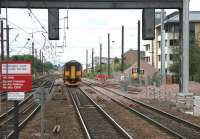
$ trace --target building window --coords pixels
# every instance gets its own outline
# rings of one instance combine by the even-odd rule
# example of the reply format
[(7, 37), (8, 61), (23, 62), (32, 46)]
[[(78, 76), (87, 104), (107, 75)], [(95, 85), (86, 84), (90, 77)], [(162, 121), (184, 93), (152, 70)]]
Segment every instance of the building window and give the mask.
[[(161, 41), (158, 41), (157, 44), (160, 49), (161, 47)], [(165, 48), (167, 45), (167, 40), (165, 40)]]
[(190, 44), (191, 44), (195, 42), (195, 23), (190, 23), (190, 38), (189, 36)]
[(174, 25), (174, 33), (179, 33), (179, 24), (178, 23)]
[(160, 44), (161, 46), (160, 41), (157, 42), (158, 48), (160, 48)]
[(179, 44), (179, 40), (175, 39), (171, 39), (170, 42), (170, 46), (178, 46)]
[(169, 55), (171, 62), (173, 59), (173, 54), (171, 54)]
[(173, 46), (173, 42), (174, 44), (173, 40), (170, 40), (170, 46)]
[(150, 44), (147, 44), (146, 47), (146, 51), (149, 51), (150, 49)]
[(146, 62), (150, 62), (150, 56), (147, 56), (146, 58)]
[(179, 24), (175, 23), (167, 25), (166, 24), (165, 29), (166, 33), (172, 33), (175, 32), (173, 33), (179, 32)]
[(190, 23), (190, 34), (195, 34), (195, 23)]
[(159, 54), (158, 56), (158, 61), (162, 60), (161, 59), (161, 56)]
[(169, 25), (165, 25), (165, 29), (164, 27), (166, 33), (170, 32), (169, 29)]

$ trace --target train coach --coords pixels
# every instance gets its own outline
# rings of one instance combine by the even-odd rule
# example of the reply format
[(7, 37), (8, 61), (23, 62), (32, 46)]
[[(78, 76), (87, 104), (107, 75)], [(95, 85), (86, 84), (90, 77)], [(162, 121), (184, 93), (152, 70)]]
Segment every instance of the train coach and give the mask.
[(82, 65), (78, 62), (74, 60), (73, 60), (71, 61), (70, 61), (64, 64), (63, 71), (63, 80), (65, 85), (70, 86), (78, 86), (80, 84), (82, 75)]

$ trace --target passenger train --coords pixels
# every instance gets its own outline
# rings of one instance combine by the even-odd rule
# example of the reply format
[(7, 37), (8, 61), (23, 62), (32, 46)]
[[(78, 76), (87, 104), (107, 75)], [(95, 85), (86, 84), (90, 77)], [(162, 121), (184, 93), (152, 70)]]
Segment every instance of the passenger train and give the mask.
[(78, 86), (80, 84), (82, 75), (82, 65), (78, 62), (74, 60), (72, 60), (64, 64), (63, 69), (63, 80), (65, 85), (70, 86)]

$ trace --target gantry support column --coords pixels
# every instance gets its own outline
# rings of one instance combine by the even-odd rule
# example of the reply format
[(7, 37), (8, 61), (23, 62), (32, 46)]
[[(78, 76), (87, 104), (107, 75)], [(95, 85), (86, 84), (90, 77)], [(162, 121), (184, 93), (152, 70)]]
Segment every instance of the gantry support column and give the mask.
[(183, 9), (180, 10), (180, 24), (182, 27), (182, 31), (180, 31), (180, 46), (181, 52), (180, 50), (181, 57), (179, 58), (181, 58), (180, 77), (180, 88), (179, 93), (177, 99), (177, 106), (183, 108), (192, 108), (193, 104), (193, 94), (189, 93), (189, 0), (183, 0)]

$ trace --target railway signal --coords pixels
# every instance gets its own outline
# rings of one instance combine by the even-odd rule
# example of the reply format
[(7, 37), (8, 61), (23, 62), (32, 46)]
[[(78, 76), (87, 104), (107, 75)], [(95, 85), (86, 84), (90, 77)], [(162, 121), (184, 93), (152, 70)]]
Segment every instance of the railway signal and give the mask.
[(145, 40), (154, 40), (155, 36), (155, 9), (143, 9), (142, 14), (142, 39)]
[(51, 8), (49, 9), (48, 10), (48, 34), (49, 40), (59, 40), (59, 9), (55, 8)]

